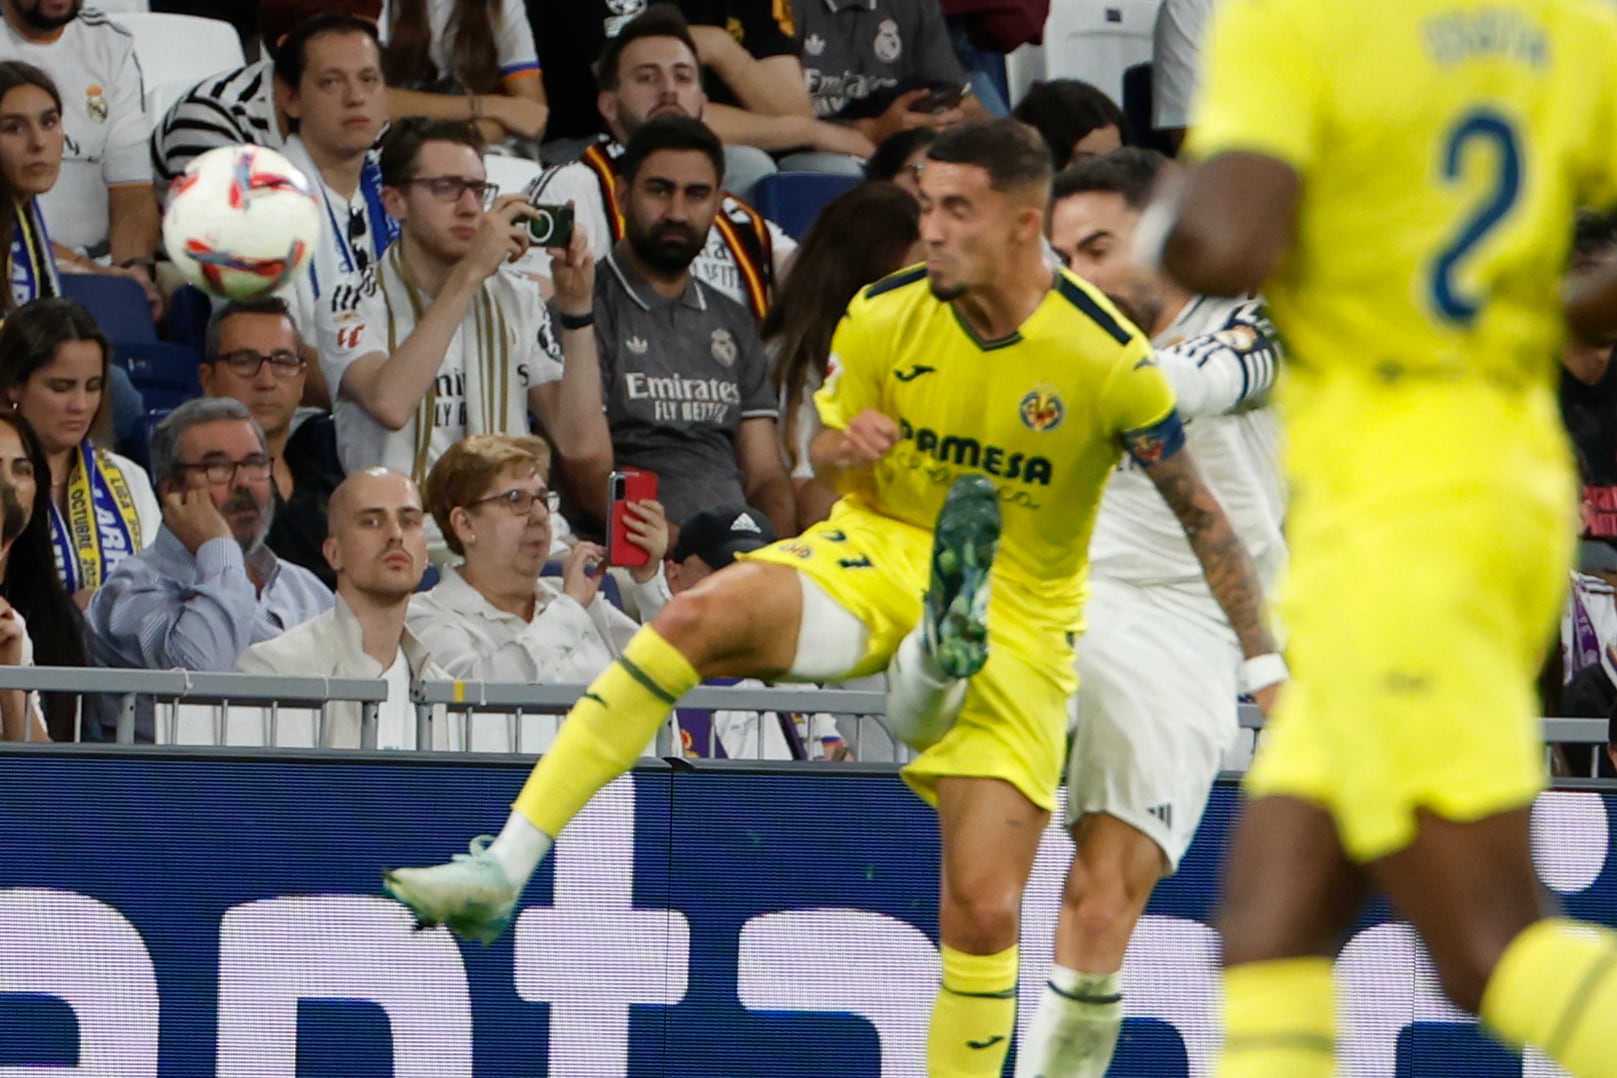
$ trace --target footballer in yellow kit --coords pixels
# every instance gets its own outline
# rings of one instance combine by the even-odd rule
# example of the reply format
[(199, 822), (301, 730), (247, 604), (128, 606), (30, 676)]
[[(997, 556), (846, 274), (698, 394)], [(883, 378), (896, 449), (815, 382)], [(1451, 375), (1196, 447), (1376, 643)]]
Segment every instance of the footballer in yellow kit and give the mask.
[(1575, 474), (1556, 403), (1556, 357), (1567, 320), (1608, 340), (1617, 322), (1617, 293), (1580, 282), (1562, 299), (1576, 209), (1617, 204), (1617, 11), (1597, 0), (1223, 0), (1210, 35), (1188, 150), (1196, 162), (1158, 229), (1164, 266), (1184, 287), (1227, 296), (1262, 286), (1289, 351), (1289, 367), (1278, 398), (1288, 441), (1290, 578), (1283, 592), (1292, 676), (1246, 783), (1250, 801), (1232, 837), (1221, 929), (1225, 1033), (1218, 1078), (1323, 1078), (1334, 1073), (1336, 999), (1331, 954), (1368, 889), (1381, 888), (1421, 935), (1446, 995), (1508, 1046), (1535, 1046), (1578, 1078), (1617, 1077), (1617, 933), (1555, 916), (1535, 873), (1530, 811), (1545, 778), (1534, 685), (1566, 589), (1576, 526)]
[(902, 439), (874, 468), (869, 486), (845, 496), (826, 523), (746, 557), (788, 565), (810, 576), (870, 628), (870, 646), (856, 673), (878, 672), (920, 617), (936, 520), (954, 478), (969, 471), (987, 475), (998, 490), (1004, 525), (990, 580), (988, 665), (972, 678), (955, 728), (905, 769), (906, 778), (929, 802), (937, 775), (1004, 778), (1042, 809), (1051, 810), (1064, 756), (1067, 701), (1076, 688), (1071, 641), (1081, 631), (1089, 538), (1104, 485), (1128, 443), (1137, 455), (1172, 453), (1183, 439), (1171, 392), (1146, 340), (1097, 292), (1063, 269), (1042, 303), (1011, 338), (982, 341), (930, 290), (925, 267), (913, 267), (870, 286), (852, 303), (833, 340), (832, 370), (815, 399), (824, 426), (840, 430), (867, 408), (896, 418)]
[[(1544, 770), (1532, 683), (1562, 604), (1576, 531), (1574, 473), (1555, 398), (1556, 357), (1563, 328), (1558, 289), (1577, 205), (1612, 203), (1617, 157), (1611, 18), (1578, 2), (1481, 7), (1444, 0), (1384, 0), (1358, 5), (1234, 0), (1222, 13), (1210, 45), (1208, 89), (1192, 127), (1192, 154), (1259, 153), (1292, 166), (1306, 188), (1292, 248), (1264, 290), (1293, 357), (1278, 398), (1288, 432), (1290, 577), (1283, 619), (1292, 633), (1292, 679), (1269, 746), (1248, 780), (1253, 793), (1294, 792), (1331, 805), (1350, 855), (1368, 861), (1409, 843), (1417, 805), (1463, 821), (1529, 803), (1542, 785)], [(1362, 24), (1399, 28), (1363, 50), (1339, 48)], [(1275, 50), (1287, 56), (1281, 80), (1252, 68), (1250, 56)]]

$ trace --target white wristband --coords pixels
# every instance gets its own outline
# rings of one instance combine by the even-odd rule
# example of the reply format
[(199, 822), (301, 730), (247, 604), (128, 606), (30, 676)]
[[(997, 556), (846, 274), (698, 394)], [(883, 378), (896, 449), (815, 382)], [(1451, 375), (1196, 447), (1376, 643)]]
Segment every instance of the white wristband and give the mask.
[(1289, 677), (1289, 671), (1283, 657), (1278, 653), (1268, 653), (1246, 659), (1242, 662), (1240, 680), (1242, 693), (1252, 693), (1284, 681)]

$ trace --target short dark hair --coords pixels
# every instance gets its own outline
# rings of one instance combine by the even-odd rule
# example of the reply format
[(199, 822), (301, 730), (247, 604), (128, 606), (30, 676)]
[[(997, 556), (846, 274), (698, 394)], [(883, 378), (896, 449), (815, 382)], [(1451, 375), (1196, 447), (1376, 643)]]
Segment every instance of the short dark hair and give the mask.
[(900, 131), (885, 139), (866, 162), (864, 170), (865, 178), (870, 181), (892, 181), (898, 176), (905, 163), (915, 152), (928, 146), (937, 138), (937, 132), (933, 127), (921, 126)]
[(304, 21), (327, 12), (338, 11), (370, 19), (374, 24), (380, 17), (382, 0), (260, 0), (257, 13), (257, 29), (261, 52), (270, 59), (274, 59), (282, 41)]
[(295, 90), (299, 86), (307, 64), (307, 46), (313, 38), (328, 34), (365, 34), (375, 44), (380, 57), (381, 47), (378, 30), (374, 21), (344, 11), (331, 11), (316, 15), (300, 23), (290, 31), (276, 49), (274, 55), (274, 78)]
[(1088, 83), (1072, 79), (1035, 82), (1012, 112), (1013, 117), (1034, 127), (1045, 141), (1055, 168), (1059, 170), (1069, 163), (1076, 143), (1092, 131), (1107, 126), (1116, 126), (1123, 142), (1130, 141), (1127, 119), (1121, 108), (1103, 91)]
[(1013, 119), (967, 121), (942, 133), (927, 151), (927, 160), (980, 167), (988, 173), (991, 187), (999, 191), (1022, 186), (1038, 186), (1048, 190), (1052, 173), (1050, 158), (1037, 132), (1026, 124)]
[(649, 120), (633, 133), (619, 162), (619, 170), (624, 179), (632, 182), (646, 160), (654, 153), (661, 151), (694, 151), (704, 153), (713, 164), (718, 182), (722, 184), (724, 176), (724, 150), (720, 139), (701, 121), (686, 116), (666, 115)]
[(1087, 158), (1070, 165), (1053, 179), (1051, 204), (1074, 195), (1091, 192), (1116, 193), (1133, 210), (1143, 210), (1149, 199), (1158, 176), (1168, 159), (1157, 151), (1141, 148), (1125, 147), (1100, 156)]
[(413, 177), (417, 158), (422, 147), (426, 142), (443, 141), (465, 145), (481, 156), (485, 147), (484, 141), (474, 125), (468, 121), (436, 119), (425, 117), (407, 117), (392, 124), (381, 141), (380, 152), (380, 171), (384, 185), (397, 186)]
[(223, 323), (230, 318), (239, 315), (268, 315), (286, 318), (292, 326), (294, 336), (301, 340), (296, 321), (286, 301), (281, 297), (267, 293), (243, 299), (232, 299), (214, 310), (206, 326), (204, 360), (211, 362), (219, 357)]
[(601, 90), (616, 91), (619, 85), (619, 68), (622, 54), (631, 43), (637, 40), (656, 37), (675, 38), (682, 42), (699, 61), (699, 54), (687, 21), (678, 7), (670, 3), (654, 3), (624, 25), (616, 37), (608, 39), (594, 67), (597, 84)]
[(1575, 255), (1586, 258), (1604, 253), (1617, 246), (1617, 213), (1601, 212), (1584, 208), (1577, 213), (1575, 220), (1573, 251)]

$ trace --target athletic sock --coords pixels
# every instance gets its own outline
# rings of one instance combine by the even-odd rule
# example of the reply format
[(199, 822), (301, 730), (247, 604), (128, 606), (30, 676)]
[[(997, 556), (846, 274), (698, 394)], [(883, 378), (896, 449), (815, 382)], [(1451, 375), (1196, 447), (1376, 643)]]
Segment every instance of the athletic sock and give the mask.
[(500, 865), (507, 878), (522, 888), (554, 844), (552, 837), (540, 830), (520, 812), (512, 810), (501, 832), (489, 847), (488, 852)]
[(1057, 965), (1053, 967), (1033, 1018), (1018, 1048), (1016, 1078), (1103, 1078), (1113, 1058), (1124, 1016), (1118, 974), (1087, 974)]
[(1224, 970), (1225, 1041), (1216, 1078), (1331, 1078), (1334, 1072), (1335, 1030), (1332, 965), (1329, 959), (1310, 957), (1250, 963)]
[(700, 675), (681, 652), (648, 626), (634, 636), (620, 657), (594, 680), (568, 714), (555, 741), (534, 768), (513, 806), (545, 835), (556, 836), (599, 789), (632, 766), (678, 699), (700, 682)]
[(894, 735), (914, 749), (923, 750), (940, 739), (953, 724), (963, 702), (967, 686), (966, 680), (946, 677), (926, 650), (921, 628), (917, 627), (902, 640), (889, 663), (886, 696), (888, 726)]
[(1617, 936), (1608, 930), (1570, 920), (1543, 920), (1527, 928), (1510, 943), (1486, 986), (1481, 1007), (1481, 1020), (1496, 1036), (1517, 1046), (1532, 1044), (1577, 1078), (1617, 1074), (1617, 1026), (1611, 1019), (1617, 1011)]
[(971, 955), (942, 945), (942, 980), (931, 1018), (927, 1049), (927, 1073), (930, 1078), (999, 1078), (1014, 1032), (1019, 953), (1016, 946), (992, 955)]

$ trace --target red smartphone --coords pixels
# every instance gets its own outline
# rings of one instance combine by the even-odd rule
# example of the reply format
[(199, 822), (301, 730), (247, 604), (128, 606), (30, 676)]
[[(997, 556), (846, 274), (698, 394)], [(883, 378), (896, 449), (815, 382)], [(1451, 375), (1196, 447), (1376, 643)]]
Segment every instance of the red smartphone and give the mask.
[(658, 498), (658, 478), (656, 473), (632, 469), (612, 471), (609, 476), (609, 499), (607, 565), (633, 568), (643, 566), (651, 559), (649, 553), (629, 539), (625, 516), (627, 503)]

